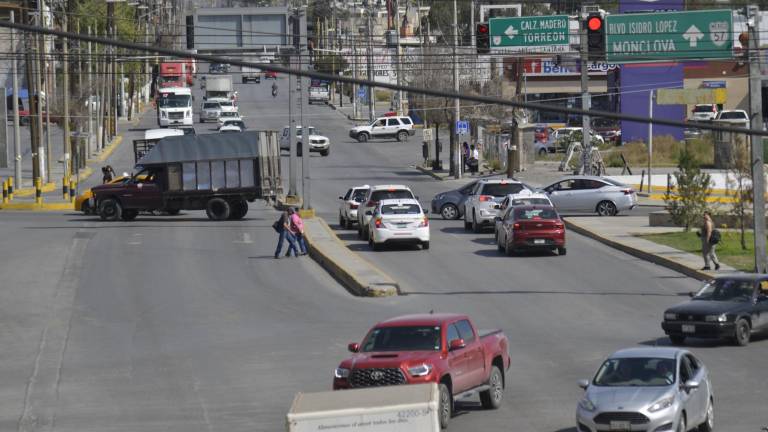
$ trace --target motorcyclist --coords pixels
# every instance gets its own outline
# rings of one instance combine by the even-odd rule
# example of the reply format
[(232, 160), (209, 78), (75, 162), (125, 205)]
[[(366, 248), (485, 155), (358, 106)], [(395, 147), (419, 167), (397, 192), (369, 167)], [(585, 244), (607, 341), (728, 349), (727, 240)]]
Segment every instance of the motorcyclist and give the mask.
[(272, 96), (275, 97), (277, 96), (278, 88), (278, 87), (276, 83), (277, 82), (273, 82), (272, 87)]

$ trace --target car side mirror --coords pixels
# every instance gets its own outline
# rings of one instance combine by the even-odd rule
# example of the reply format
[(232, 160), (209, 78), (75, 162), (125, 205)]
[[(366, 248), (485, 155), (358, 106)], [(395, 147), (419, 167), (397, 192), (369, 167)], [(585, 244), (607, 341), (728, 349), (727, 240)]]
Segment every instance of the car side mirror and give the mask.
[(350, 352), (355, 353), (359, 352), (359, 343), (350, 343), (347, 348)]
[(683, 389), (687, 391), (695, 390), (699, 388), (700, 386), (700, 382), (692, 379), (690, 380), (689, 380), (683, 384)]
[(373, 215), (372, 211), (367, 211), (366, 210), (365, 215), (370, 216), (371, 216)]
[(464, 340), (462, 339), (455, 339), (450, 341), (449, 346), (449, 351), (452, 351), (461, 349), (465, 348), (466, 344)]
[(585, 379), (581, 379), (577, 381), (577, 385), (581, 388), (585, 390), (586, 390), (589, 385), (589, 381)]

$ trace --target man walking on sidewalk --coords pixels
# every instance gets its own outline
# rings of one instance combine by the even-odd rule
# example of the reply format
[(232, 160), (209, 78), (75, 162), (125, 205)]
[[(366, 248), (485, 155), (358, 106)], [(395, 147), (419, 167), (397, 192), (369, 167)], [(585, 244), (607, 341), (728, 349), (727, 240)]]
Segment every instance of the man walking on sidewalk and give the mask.
[(702, 227), (700, 233), (699, 233), (702, 245), (702, 253), (704, 261), (704, 266), (701, 270), (710, 270), (710, 259), (715, 266), (715, 270), (719, 270), (720, 266), (716, 253), (716, 245), (719, 241), (719, 232), (716, 232), (710, 213), (707, 210), (704, 214)]

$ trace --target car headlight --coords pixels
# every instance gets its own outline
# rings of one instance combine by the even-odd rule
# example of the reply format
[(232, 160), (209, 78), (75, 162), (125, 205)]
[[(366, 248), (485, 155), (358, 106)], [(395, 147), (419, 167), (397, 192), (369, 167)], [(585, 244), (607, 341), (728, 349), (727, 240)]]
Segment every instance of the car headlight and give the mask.
[(411, 376), (418, 377), (425, 376), (429, 374), (432, 370), (432, 366), (427, 364), (421, 364), (410, 368), (409, 366), (408, 371)]
[(705, 317), (705, 321), (708, 322), (726, 322), (727, 318), (726, 314), (723, 314), (719, 315), (706, 315)]
[(348, 378), (350, 371), (349, 369), (339, 367), (335, 369), (334, 373), (334, 377), (338, 379), (344, 379)]
[(677, 318), (677, 314), (668, 312), (664, 314), (665, 321), (666, 320), (676, 320)]
[(590, 412), (594, 412), (596, 409), (596, 405), (587, 397), (585, 397), (579, 402), (579, 406), (583, 409)]
[(670, 396), (659, 400), (650, 406), (648, 409), (649, 412), (656, 412), (667, 408), (671, 406), (674, 402), (674, 396)]

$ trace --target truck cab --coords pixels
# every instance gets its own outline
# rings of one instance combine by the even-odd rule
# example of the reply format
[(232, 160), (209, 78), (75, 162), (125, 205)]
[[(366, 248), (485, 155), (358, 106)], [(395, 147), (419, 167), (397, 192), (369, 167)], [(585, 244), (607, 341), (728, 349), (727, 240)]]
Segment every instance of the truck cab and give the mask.
[(158, 126), (165, 127), (176, 125), (180, 125), (193, 126), (192, 98), (191, 89), (187, 87), (174, 87), (161, 89), (158, 101)]

